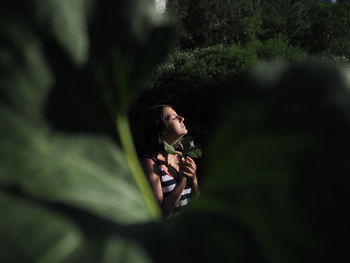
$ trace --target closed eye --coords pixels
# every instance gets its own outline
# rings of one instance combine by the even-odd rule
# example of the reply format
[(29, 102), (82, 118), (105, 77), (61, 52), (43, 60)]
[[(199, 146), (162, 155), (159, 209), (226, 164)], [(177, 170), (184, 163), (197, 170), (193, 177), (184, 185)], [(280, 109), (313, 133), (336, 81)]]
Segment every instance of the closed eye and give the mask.
[(178, 115), (172, 115), (170, 118), (170, 120), (174, 120), (178, 118)]

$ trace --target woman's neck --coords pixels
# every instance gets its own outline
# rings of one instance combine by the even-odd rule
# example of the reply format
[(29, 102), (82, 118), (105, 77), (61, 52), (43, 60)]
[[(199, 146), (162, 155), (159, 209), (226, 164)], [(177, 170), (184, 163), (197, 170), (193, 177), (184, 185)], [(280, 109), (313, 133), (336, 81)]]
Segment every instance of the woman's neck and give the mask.
[(173, 161), (174, 163), (174, 159), (177, 158), (176, 155), (167, 153), (167, 152), (163, 150), (164, 151), (161, 151), (158, 155), (158, 159), (165, 161), (168, 165), (172, 163)]

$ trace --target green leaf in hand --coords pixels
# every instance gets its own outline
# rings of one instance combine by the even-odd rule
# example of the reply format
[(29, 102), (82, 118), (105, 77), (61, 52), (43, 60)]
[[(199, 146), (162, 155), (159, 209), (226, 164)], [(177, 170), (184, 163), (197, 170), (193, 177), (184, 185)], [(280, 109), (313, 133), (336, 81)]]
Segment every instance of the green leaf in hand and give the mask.
[(164, 150), (168, 153), (172, 154), (176, 154), (181, 157), (182, 157), (182, 154), (181, 153), (176, 151), (174, 146), (169, 144), (165, 141), (163, 141)]
[(187, 153), (187, 155), (191, 157), (192, 158), (200, 158), (202, 155), (202, 150), (200, 148), (196, 148)]
[(163, 141), (164, 150), (168, 153), (172, 154), (176, 154), (181, 157), (189, 156), (192, 158), (198, 158), (202, 156), (202, 150), (197, 146), (195, 146), (194, 141), (192, 136), (186, 136), (188, 137), (184, 137), (176, 144), (179, 145), (181, 147), (182, 151), (183, 152), (180, 152), (176, 151), (174, 146), (173, 145), (169, 145), (166, 141)]
[(183, 137), (179, 143), (178, 143), (181, 147), (183, 151), (182, 150), (182, 155), (185, 156), (187, 155), (191, 157), (192, 158), (200, 158), (202, 155), (202, 150), (199, 148), (200, 147), (195, 145), (194, 140), (192, 136), (185, 136), (187, 137)]

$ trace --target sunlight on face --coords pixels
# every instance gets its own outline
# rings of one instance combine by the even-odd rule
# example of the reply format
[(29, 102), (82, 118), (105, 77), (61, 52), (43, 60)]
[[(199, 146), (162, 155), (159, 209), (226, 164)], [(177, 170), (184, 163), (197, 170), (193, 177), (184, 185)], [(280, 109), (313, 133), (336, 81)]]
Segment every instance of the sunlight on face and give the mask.
[(162, 138), (170, 144), (174, 144), (180, 139), (188, 132), (186, 126), (184, 122), (185, 119), (181, 116), (178, 115), (174, 109), (170, 107), (166, 107), (163, 111), (164, 121), (166, 127), (163, 132), (162, 134)]

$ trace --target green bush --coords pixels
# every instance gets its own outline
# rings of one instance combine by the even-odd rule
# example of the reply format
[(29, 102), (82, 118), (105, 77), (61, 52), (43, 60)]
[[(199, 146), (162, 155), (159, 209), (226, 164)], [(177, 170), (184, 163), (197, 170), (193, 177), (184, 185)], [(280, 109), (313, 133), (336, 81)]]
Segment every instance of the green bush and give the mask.
[(248, 50), (238, 45), (231, 45), (227, 46), (219, 45), (209, 47), (183, 51), (179, 50), (175, 50), (169, 57), (167, 61), (158, 69), (157, 75), (161, 78), (163, 74), (167, 74), (170, 72), (177, 72), (190, 75), (204, 80), (215, 79), (219, 79), (228, 75), (239, 73), (248, 70), (256, 60), (256, 56)]
[(266, 41), (254, 40), (247, 44), (247, 48), (250, 52), (255, 54), (258, 59), (263, 60), (267, 60), (284, 59), (292, 61), (301, 61), (307, 59), (307, 53), (301, 49), (295, 47), (290, 45), (286, 40), (281, 37), (270, 39)]
[(286, 59), (292, 61), (302, 61), (307, 57), (307, 53), (300, 49), (292, 46), (285, 40), (281, 38), (275, 38), (265, 41), (253, 40), (245, 46), (236, 44), (232, 45), (217, 45), (205, 48), (199, 48), (191, 50), (182, 50), (176, 49), (172, 52), (164, 63), (160, 66), (156, 72), (153, 80), (156, 82), (163, 79), (164, 75), (168, 75), (175, 72), (201, 79), (204, 81), (213, 79), (214, 80), (222, 79), (227, 76), (248, 71), (259, 60), (265, 60)]

